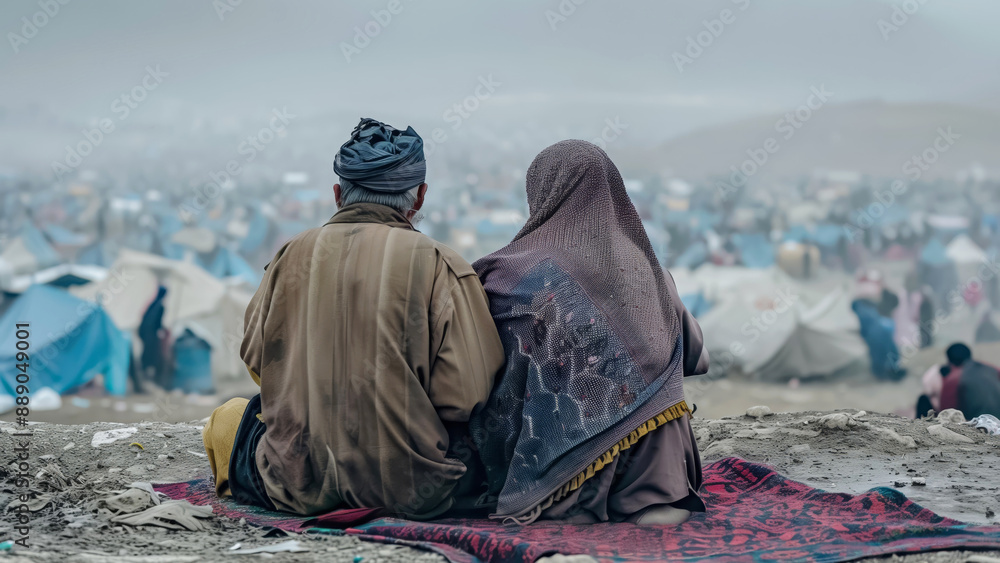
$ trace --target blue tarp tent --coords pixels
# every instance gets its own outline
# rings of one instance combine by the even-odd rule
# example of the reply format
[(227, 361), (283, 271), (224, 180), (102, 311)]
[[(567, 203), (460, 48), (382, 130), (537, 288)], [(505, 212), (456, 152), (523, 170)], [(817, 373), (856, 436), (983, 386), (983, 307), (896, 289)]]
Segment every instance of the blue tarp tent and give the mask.
[(720, 219), (720, 215), (703, 209), (692, 209), (690, 210), (672, 210), (667, 212), (666, 217), (667, 223), (673, 225), (683, 225), (689, 227), (694, 234), (702, 234), (715, 228), (719, 223)]
[(738, 234), (734, 236), (733, 241), (739, 252), (742, 264), (750, 268), (763, 269), (774, 265), (775, 261), (775, 254), (773, 246), (763, 234), (757, 233), (752, 233), (748, 234)]
[(269, 232), (269, 222), (267, 218), (257, 206), (253, 206), (248, 209), (250, 209), (251, 217), (249, 221), (249, 226), (247, 234), (239, 244), (239, 252), (244, 255), (252, 257), (264, 242)]
[(704, 297), (703, 292), (681, 295), (682, 302), (687, 310), (696, 318), (697, 318), (711, 310), (713, 304)]
[(60, 225), (53, 224), (45, 226), (45, 231), (49, 238), (57, 245), (72, 246), (81, 246), (87, 243), (88, 238), (84, 235), (71, 231)]
[(707, 246), (703, 241), (696, 241), (687, 248), (674, 262), (674, 267), (682, 267), (692, 269), (696, 268), (708, 261), (709, 257)]
[(177, 339), (174, 345), (174, 356), (175, 364), (171, 389), (180, 389), (187, 393), (211, 393), (213, 389), (213, 382), (211, 370), (211, 346), (205, 341), (188, 329)]
[(812, 241), (812, 235), (806, 227), (801, 225), (794, 225), (786, 231), (783, 238), (783, 242), (807, 243)]
[(260, 283), (261, 277), (239, 254), (227, 248), (219, 248), (213, 261), (206, 269), (210, 273), (217, 278), (221, 278), (233, 276), (238, 277), (246, 281), (252, 286), (256, 287)]
[(842, 238), (846, 237), (846, 232), (843, 226), (828, 224), (820, 224), (816, 226), (812, 238), (813, 242), (818, 246), (827, 249), (832, 249), (836, 248)]
[(84, 248), (77, 256), (75, 261), (79, 264), (102, 266), (100, 267), (110, 268), (114, 261), (115, 257), (112, 251), (108, 249), (108, 244), (103, 241), (98, 241)]
[(88, 382), (98, 374), (103, 374), (107, 391), (114, 395), (125, 395), (130, 356), (130, 345), (128, 337), (116, 327), (108, 315), (100, 307), (77, 298), (64, 291), (43, 285), (34, 285), (15, 301), (0, 320), (2, 326), (9, 327), (0, 337), (0, 392), (15, 396), (18, 370), (17, 348), (16, 323), (28, 323), (30, 349), (24, 350), (29, 356), (28, 364), (29, 387), (32, 392), (43, 387), (50, 387), (61, 394)]
[(18, 235), (22, 240), (26, 248), (34, 258), (38, 265), (39, 269), (45, 268), (59, 264), (62, 260), (58, 252), (51, 246), (46, 238), (40, 230), (31, 223), (26, 223)]

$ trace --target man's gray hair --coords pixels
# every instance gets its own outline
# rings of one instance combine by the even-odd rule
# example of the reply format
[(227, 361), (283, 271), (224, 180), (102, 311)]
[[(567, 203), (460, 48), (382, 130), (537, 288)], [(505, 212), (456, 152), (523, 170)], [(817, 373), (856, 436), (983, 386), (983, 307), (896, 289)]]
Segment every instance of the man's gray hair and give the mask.
[(377, 192), (353, 185), (350, 181), (340, 178), (341, 192), (341, 207), (356, 203), (370, 203), (384, 205), (394, 209), (404, 214), (411, 210), (415, 204), (418, 196), (419, 185), (405, 192), (396, 194)]

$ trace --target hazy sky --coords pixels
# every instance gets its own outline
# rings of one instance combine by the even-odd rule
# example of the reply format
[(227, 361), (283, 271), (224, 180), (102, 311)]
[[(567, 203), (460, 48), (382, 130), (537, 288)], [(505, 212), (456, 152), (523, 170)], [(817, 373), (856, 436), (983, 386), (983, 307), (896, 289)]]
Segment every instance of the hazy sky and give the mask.
[[(1000, 97), (1000, 2), (985, 0), (907, 0), (920, 9), (885, 39), (877, 20), (891, 21), (894, 2), (870, 0), (581, 1), (468, 1), (399, 0), (399, 11), (384, 25), (373, 25), (373, 13), (389, 8), (390, 0), (339, 2), (244, 0), (221, 17), (217, 12), (228, 0), (71, 1), (15, 51), (10, 33), (22, 34), (23, 18), (41, 20), (38, 0), (4, 0), (0, 5), (0, 23), (6, 39), (0, 49), (0, 106), (14, 113), (31, 106), (71, 119), (106, 117), (115, 98), (139, 85), (149, 64), (169, 74), (141, 106), (142, 120), (206, 119), (220, 124), (248, 118), (284, 106), (298, 115), (369, 115), (396, 123), (443, 123), (448, 108), (475, 93), (481, 77), (499, 84), (476, 112), (476, 126), (537, 120), (545, 125), (592, 123), (597, 131), (605, 118), (620, 116), (652, 139), (750, 115), (789, 109), (805, 101), (811, 86), (825, 84), (842, 101), (870, 98), (992, 104)], [(679, 72), (673, 56), (727, 8), (733, 16), (701, 54)], [(347, 61), (342, 46), (355, 44), (355, 26), (379, 31)], [(562, 4), (565, 20), (555, 20)]]

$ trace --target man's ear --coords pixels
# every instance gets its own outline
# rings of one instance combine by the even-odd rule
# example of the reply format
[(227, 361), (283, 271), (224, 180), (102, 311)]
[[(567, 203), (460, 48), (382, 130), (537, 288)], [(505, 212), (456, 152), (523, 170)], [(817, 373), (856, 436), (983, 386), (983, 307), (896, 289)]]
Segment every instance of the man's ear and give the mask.
[(333, 189), (335, 197), (335, 201), (338, 208), (338, 210), (341, 206), (341, 187), (339, 183), (333, 185)]
[(413, 211), (418, 211), (422, 206), (424, 202), (424, 198), (428, 187), (427, 183), (422, 183), (418, 188), (416, 200), (412, 207)]

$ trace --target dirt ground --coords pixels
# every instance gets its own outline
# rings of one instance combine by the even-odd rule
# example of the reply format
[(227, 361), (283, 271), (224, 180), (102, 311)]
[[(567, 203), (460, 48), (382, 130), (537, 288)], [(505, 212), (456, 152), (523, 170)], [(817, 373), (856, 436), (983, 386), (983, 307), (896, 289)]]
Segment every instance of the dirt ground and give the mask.
[[(31, 424), (31, 490), (41, 493), (38, 509), (32, 516), (30, 542), (33, 548), (0, 555), (0, 562), (178, 562), (223, 560), (232, 546), (257, 547), (295, 539), (309, 552), (251, 556), (284, 561), (406, 562), (418, 563), (442, 560), (438, 556), (397, 546), (363, 543), (348, 537), (263, 537), (265, 531), (242, 522), (214, 516), (206, 518), (204, 532), (175, 531), (151, 526), (135, 527), (111, 522), (106, 500), (138, 481), (165, 482), (187, 480), (209, 472), (201, 441), (199, 423), (144, 422), (130, 425), (106, 422), (74, 425)], [(1000, 513), (1000, 437), (985, 436), (966, 426), (951, 423), (943, 424), (956, 434), (941, 438), (927, 430), (941, 421), (918, 421), (851, 410), (837, 413), (813, 412), (771, 415), (758, 419), (743, 415), (718, 419), (696, 418), (693, 426), (706, 462), (733, 455), (773, 465), (789, 477), (826, 490), (859, 493), (876, 486), (898, 486), (915, 501), (943, 515), (980, 524), (1000, 524), (994, 513)], [(12, 518), (6, 511), (18, 489), (12, 465), (0, 464), (0, 503), (6, 517), (0, 520), (0, 539), (14, 537)], [(898, 559), (903, 561), (966, 562), (968, 554), (954, 552), (945, 554), (923, 554)], [(0, 422), (0, 451), (13, 460), (15, 424)], [(111, 443), (91, 445), (97, 431), (135, 428), (134, 432)], [(914, 477), (923, 477), (926, 486), (911, 485)], [(976, 555), (1000, 557), (1000, 553)]]

